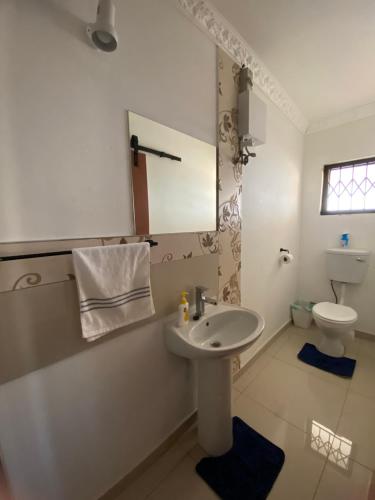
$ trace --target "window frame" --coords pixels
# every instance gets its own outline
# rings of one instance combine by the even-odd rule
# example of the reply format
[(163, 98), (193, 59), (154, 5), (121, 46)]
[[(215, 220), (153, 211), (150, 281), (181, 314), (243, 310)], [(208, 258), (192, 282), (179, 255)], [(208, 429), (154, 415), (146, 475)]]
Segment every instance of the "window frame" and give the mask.
[(347, 210), (327, 211), (328, 191), (328, 183), (329, 173), (333, 168), (349, 166), (353, 166), (360, 165), (364, 163), (375, 163), (375, 157), (369, 157), (356, 160), (340, 162), (331, 164), (324, 165), (323, 172), (323, 181), (321, 201), (321, 206), (320, 215), (341, 215), (360, 214), (364, 214), (375, 213), (375, 209), (351, 210)]

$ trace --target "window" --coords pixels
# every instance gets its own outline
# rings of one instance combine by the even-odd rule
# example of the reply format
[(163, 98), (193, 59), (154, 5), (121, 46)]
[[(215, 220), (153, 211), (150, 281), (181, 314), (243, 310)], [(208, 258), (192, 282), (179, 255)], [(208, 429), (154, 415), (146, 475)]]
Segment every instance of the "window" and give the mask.
[(351, 161), (328, 165), (324, 166), (324, 174), (321, 215), (361, 213), (368, 213), (375, 212), (375, 157), (364, 159)]

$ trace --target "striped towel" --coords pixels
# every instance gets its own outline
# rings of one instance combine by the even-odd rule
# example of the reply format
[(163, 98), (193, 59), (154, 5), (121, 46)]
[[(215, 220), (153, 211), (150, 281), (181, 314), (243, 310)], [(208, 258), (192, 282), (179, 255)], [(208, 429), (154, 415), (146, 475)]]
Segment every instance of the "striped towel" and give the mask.
[(80, 313), (83, 336), (89, 341), (93, 341), (107, 333), (121, 327), (147, 318), (155, 313), (150, 282), (150, 247), (148, 243), (129, 244), (73, 249), (73, 261), (80, 303)]

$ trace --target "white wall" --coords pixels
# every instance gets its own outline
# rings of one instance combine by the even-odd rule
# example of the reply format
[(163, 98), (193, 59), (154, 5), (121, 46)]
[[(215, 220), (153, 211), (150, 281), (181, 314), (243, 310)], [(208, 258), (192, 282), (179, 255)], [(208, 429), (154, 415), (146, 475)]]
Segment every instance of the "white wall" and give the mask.
[(334, 128), (306, 135), (304, 161), (303, 194), (303, 210), (301, 244), (301, 266), (299, 284), (299, 295), (306, 299), (315, 301), (334, 300), (325, 271), (325, 257), (324, 252), (326, 248), (338, 246), (340, 233), (345, 232), (351, 232), (351, 247), (356, 248), (365, 248), (373, 251), (369, 272), (365, 281), (362, 285), (348, 287), (347, 304), (355, 308), (359, 315), (358, 329), (375, 335), (375, 214), (361, 214), (320, 216), (320, 209), (323, 165), (331, 163), (374, 156), (375, 152), (374, 132), (375, 128), (375, 116), (367, 118)]
[(1, 0), (0, 5), (0, 137), (0, 242), (131, 234), (133, 217), (129, 162), (126, 109), (131, 110), (212, 144), (216, 143), (215, 46), (177, 10), (174, 0), (135, 0), (117, 1), (116, 25), (119, 35), (119, 49), (111, 54), (99, 53), (90, 46), (85, 34), (85, 25), (95, 19), (97, 0)]
[[(284, 116), (273, 104), (267, 101), (267, 135), (266, 144), (255, 149), (257, 157), (249, 162), (244, 168), (242, 206), (243, 225), (242, 230), (242, 272), (241, 276), (242, 304), (259, 312), (264, 316), (266, 323), (265, 330), (257, 343), (242, 356), (242, 363), (247, 361), (254, 351), (282, 327), (290, 318), (289, 306), (296, 299), (300, 232), (300, 190), (302, 171), (303, 147), (303, 136)], [(296, 259), (291, 265), (279, 265), (278, 259), (280, 247), (290, 249)]]
[(164, 345), (163, 321), (159, 320), (143, 327), (135, 329), (85, 352), (16, 380), (0, 386), (0, 435), (5, 467), (16, 500), (96, 500), (163, 442), (166, 438), (195, 409), (192, 374), (188, 361), (169, 354)]

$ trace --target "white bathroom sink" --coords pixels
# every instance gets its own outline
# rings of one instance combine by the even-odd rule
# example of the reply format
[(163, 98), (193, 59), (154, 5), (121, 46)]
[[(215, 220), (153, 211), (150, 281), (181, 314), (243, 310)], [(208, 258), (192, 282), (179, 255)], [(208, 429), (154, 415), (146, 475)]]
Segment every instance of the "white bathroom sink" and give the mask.
[(187, 326), (181, 327), (176, 326), (175, 320), (169, 322), (166, 326), (166, 343), (169, 350), (178, 355), (189, 359), (218, 358), (231, 357), (247, 349), (258, 337), (264, 329), (264, 320), (259, 314), (249, 309), (228, 305), (219, 305), (215, 306), (207, 305), (205, 314), (197, 321), (191, 320)]
[(188, 325), (181, 327), (176, 326), (176, 318), (167, 321), (165, 331), (165, 338), (168, 350), (177, 355), (192, 360), (197, 365), (198, 403), (198, 439), (199, 443), (209, 455), (218, 456), (223, 455), (231, 448), (233, 441), (231, 405), (232, 375), (232, 357), (247, 349), (259, 336), (264, 328), (264, 320), (259, 314), (251, 310), (236, 306), (226, 305), (207, 305), (205, 313), (198, 321), (191, 320)]

